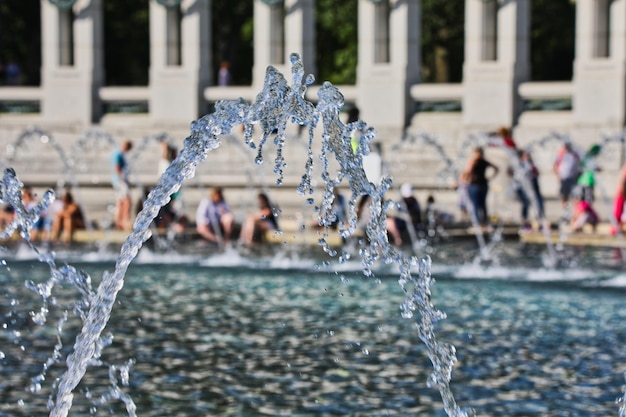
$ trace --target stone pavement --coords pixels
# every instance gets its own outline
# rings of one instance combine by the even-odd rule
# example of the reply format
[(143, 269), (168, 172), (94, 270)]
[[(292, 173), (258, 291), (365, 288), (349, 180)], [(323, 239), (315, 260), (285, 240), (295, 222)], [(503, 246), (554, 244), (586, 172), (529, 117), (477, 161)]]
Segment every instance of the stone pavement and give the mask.
[[(540, 231), (520, 231), (516, 225), (508, 225), (503, 227), (503, 237), (509, 241), (516, 239), (523, 243), (544, 245), (548, 236), (553, 244), (561, 243), (565, 245), (586, 246), (595, 246), (626, 249), (626, 241), (623, 235), (613, 236), (610, 232), (610, 224), (604, 223), (598, 226), (595, 232), (586, 226), (581, 232), (560, 234), (556, 227), (547, 234)], [(292, 244), (313, 246), (318, 245), (319, 239), (324, 237), (331, 247), (338, 247), (342, 246), (342, 240), (337, 231), (330, 230), (328, 236), (323, 236), (323, 230), (308, 227), (304, 229), (296, 222), (285, 219), (281, 224), (281, 232), (270, 231), (266, 236), (267, 242), (273, 244)], [(75, 242), (80, 243), (87, 243), (100, 242), (114, 244), (122, 244), (130, 232), (111, 230), (78, 230), (75, 235)], [(445, 239), (449, 240), (475, 239), (475, 233), (473, 229), (464, 224), (453, 224), (445, 227)], [(184, 239), (188, 241), (201, 240), (194, 230), (190, 229), (184, 232)], [(491, 231), (486, 231), (485, 236), (489, 236)]]

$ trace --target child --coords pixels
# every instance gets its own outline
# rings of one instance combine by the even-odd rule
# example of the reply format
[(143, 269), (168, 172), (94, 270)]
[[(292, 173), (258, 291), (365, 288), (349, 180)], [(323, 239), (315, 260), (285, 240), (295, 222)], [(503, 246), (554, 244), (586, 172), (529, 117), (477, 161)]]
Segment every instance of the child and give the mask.
[(573, 199), (574, 205), (571, 221), (571, 228), (573, 232), (581, 231), (585, 224), (590, 224), (594, 233), (596, 231), (596, 227), (599, 221), (599, 216), (593, 208), (590, 202), (585, 200), (578, 195)]

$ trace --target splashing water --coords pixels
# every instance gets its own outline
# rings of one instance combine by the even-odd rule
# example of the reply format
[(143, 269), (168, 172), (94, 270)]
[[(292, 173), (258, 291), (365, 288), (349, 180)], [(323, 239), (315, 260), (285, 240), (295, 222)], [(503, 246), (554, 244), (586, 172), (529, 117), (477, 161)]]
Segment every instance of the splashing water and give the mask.
[[(427, 257), (421, 260), (398, 253), (387, 241), (386, 214), (393, 204), (383, 198), (391, 184), (391, 178), (385, 175), (377, 185), (369, 182), (363, 169), (363, 156), (367, 155), (370, 141), (375, 137), (375, 130), (360, 121), (345, 125), (338, 118), (344, 102), (342, 94), (329, 83), (324, 83), (318, 94), (319, 101), (316, 106), (304, 99), (306, 87), (314, 81), (311, 75), (304, 80), (304, 69), (299, 56), (294, 53), (291, 57), (292, 69), (292, 82), (290, 87), (282, 74), (272, 67), (268, 67), (263, 88), (251, 106), (241, 100), (217, 102), (215, 114), (207, 115), (192, 124), (190, 134), (185, 140), (183, 149), (167, 169), (149, 195), (135, 221), (133, 230), (124, 243), (113, 272), (104, 274), (101, 283), (94, 293), (87, 285), (85, 310), (79, 315), (83, 318), (82, 330), (76, 338), (72, 352), (66, 359), (67, 369), (57, 382), (56, 395), (50, 402), (50, 416), (58, 417), (67, 416), (72, 406), (73, 393), (85, 374), (88, 367), (98, 363), (101, 351), (107, 344), (108, 338), (103, 338), (102, 333), (108, 321), (117, 295), (123, 286), (126, 271), (146, 240), (151, 237), (150, 226), (160, 209), (181, 186), (183, 181), (194, 176), (196, 168), (207, 157), (209, 152), (220, 146), (219, 136), (228, 134), (234, 126), (244, 125), (244, 143), (257, 152), (255, 160), (259, 165), (264, 162), (263, 148), (272, 134), (276, 151), (274, 166), (278, 186), (283, 182), (285, 131), (288, 121), (309, 128), (308, 156), (303, 176), (296, 192), (305, 197), (313, 193), (312, 180), (313, 154), (312, 147), (316, 126), (322, 121), (321, 147), (322, 179), (325, 185), (319, 212), (319, 223), (325, 227), (325, 233), (319, 242), (327, 254), (339, 256), (326, 241), (328, 226), (333, 220), (332, 207), (335, 187), (347, 179), (350, 188), (349, 221), (339, 233), (345, 238), (352, 236), (356, 229), (356, 202), (361, 195), (371, 196), (371, 217), (366, 228), (369, 245), (361, 250), (363, 273), (370, 276), (373, 262), (396, 263), (400, 271), (399, 285), (407, 296), (401, 307), (402, 317), (416, 320), (418, 335), (427, 348), (427, 354), (433, 365), (433, 371), (427, 385), (439, 389), (445, 411), (450, 416), (461, 417), (475, 414), (459, 407), (450, 389), (451, 372), (456, 359), (455, 346), (439, 341), (435, 333), (435, 324), (445, 318), (445, 314), (435, 308), (431, 301), (431, 260)], [(107, 401), (112, 397), (123, 401), (130, 416), (135, 416), (135, 404), (117, 387), (118, 375), (123, 385), (127, 383), (129, 364), (110, 367), (111, 391), (100, 400)], [(356, 129), (363, 131), (357, 153), (352, 152), (350, 138)], [(329, 160), (333, 153), (339, 167), (334, 177), (329, 170)], [(261, 127), (262, 135), (257, 145), (252, 136), (254, 123)], [(26, 230), (33, 226), (30, 222), (19, 226)], [(3, 201), (19, 201), (19, 197), (4, 199), (3, 193)], [(26, 219), (35, 218), (34, 213), (25, 213)], [(346, 254), (340, 254), (339, 261), (347, 259)], [(417, 275), (410, 272), (413, 267), (418, 267)]]

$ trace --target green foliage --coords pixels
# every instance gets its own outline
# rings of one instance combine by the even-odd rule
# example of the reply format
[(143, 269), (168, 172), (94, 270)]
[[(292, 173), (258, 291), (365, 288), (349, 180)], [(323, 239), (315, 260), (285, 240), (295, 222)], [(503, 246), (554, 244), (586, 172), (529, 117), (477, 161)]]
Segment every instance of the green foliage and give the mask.
[(358, 41), (357, 36), (357, 0), (346, 0), (339, 2), (332, 0), (315, 0), (317, 48), (316, 54), (317, 70), (317, 79), (321, 81), (329, 81), (335, 84), (355, 84), (356, 77)]
[[(105, 64), (106, 85), (147, 85), (150, 60), (148, 0), (104, 0)], [(358, 0), (315, 0), (317, 80), (328, 80), (336, 84), (352, 84), (356, 82), (358, 47)], [(532, 0), (531, 54), (532, 80), (571, 80), (575, 40), (575, 3), (570, 0)], [(464, 56), (464, 0), (422, 0), (422, 61), (424, 82), (461, 82)], [(215, 75), (221, 61), (230, 61), (233, 85), (250, 85), (252, 78), (253, 54), (253, 0), (217, 1), (212, 2), (212, 62)], [(22, 68), (22, 83), (29, 85), (39, 85), (41, 60), (40, 0), (1, 0), (0, 5), (0, 63), (5, 64), (14, 59)], [(361, 30), (372, 30), (362, 25)]]
[(531, 79), (535, 81), (572, 80), (575, 40), (575, 4), (570, 0), (532, 0), (531, 52)]
[(422, 0), (422, 78), (424, 82), (460, 82), (462, 78), (462, 67), (464, 59), (464, 1), (436, 0)]
[[(356, 74), (358, 51), (358, 0), (349, 0), (338, 2), (331, 0), (316, 0), (316, 31), (318, 79), (331, 81), (336, 84), (351, 84), (356, 82)], [(424, 80), (430, 82), (438, 81), (460, 82), (462, 77), (462, 65), (464, 57), (464, 1), (434, 0), (422, 0), (422, 43)], [(373, 30), (362, 26), (360, 30)]]

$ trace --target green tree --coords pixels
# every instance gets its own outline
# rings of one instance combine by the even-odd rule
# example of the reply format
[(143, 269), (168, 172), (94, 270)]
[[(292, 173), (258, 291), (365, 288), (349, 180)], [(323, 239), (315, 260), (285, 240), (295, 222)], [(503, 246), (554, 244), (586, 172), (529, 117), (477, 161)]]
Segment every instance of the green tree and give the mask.
[(422, 82), (460, 82), (462, 78), (462, 69), (464, 58), (464, 1), (436, 0), (422, 0)]
[(316, 43), (316, 60), (318, 73), (317, 78), (321, 81), (329, 81), (335, 84), (352, 84), (356, 83), (357, 53), (358, 46), (357, 29), (357, 0), (347, 0), (339, 2), (332, 0), (316, 0), (315, 5)]
[(532, 0), (531, 51), (531, 79), (537, 81), (572, 80), (575, 39), (575, 3), (570, 0)]
[[(348, 0), (338, 3), (333, 0), (315, 0), (318, 80), (330, 80), (336, 84), (352, 84), (356, 82), (356, 73), (358, 54), (358, 0)], [(462, 67), (464, 56), (464, 1), (422, 0), (422, 30), (423, 78), (425, 82), (460, 82), (462, 78)], [(361, 30), (372, 30), (361, 26)]]

